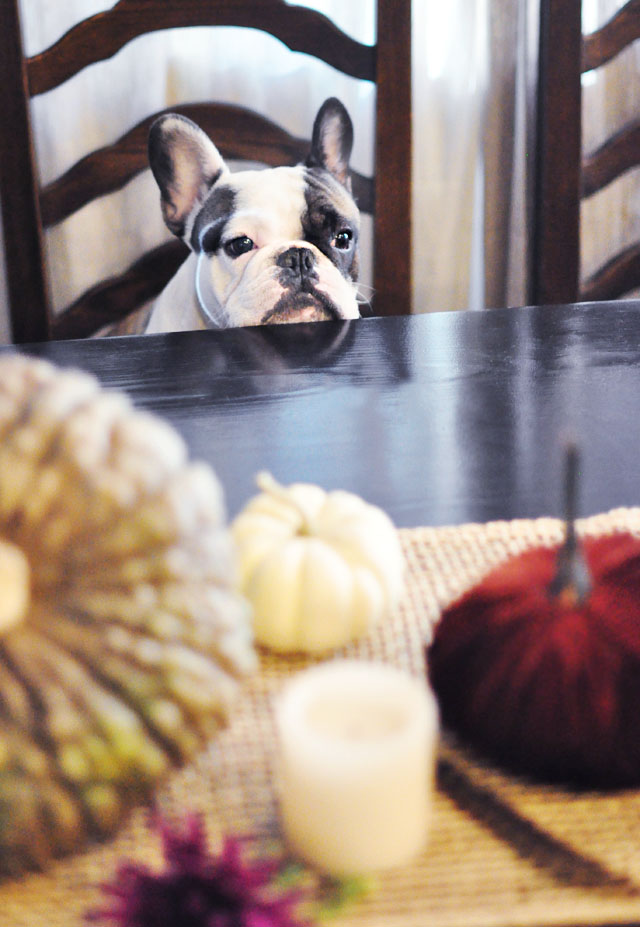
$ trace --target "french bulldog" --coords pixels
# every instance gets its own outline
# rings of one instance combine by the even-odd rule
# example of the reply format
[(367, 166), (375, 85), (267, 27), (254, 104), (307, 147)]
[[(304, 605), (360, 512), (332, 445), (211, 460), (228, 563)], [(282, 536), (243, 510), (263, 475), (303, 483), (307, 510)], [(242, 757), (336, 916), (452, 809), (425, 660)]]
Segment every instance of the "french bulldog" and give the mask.
[(167, 227), (187, 244), (192, 252), (155, 302), (146, 327), (146, 333), (356, 318), (360, 316), (357, 299), (359, 212), (350, 190), (349, 163), (353, 140), (353, 125), (344, 105), (332, 97), (324, 102), (314, 121), (310, 153), (302, 165), (231, 172), (212, 141), (194, 122), (178, 114), (165, 114), (154, 122), (149, 133), (149, 164), (160, 190), (162, 214)]

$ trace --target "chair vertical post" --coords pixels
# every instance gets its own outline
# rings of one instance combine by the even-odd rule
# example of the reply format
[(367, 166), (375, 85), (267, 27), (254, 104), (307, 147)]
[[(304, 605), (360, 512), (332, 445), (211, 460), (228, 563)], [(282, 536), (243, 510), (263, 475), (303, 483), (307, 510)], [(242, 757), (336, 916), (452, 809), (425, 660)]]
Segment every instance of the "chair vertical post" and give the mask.
[[(0, 147), (0, 197), (2, 209), (7, 281), (11, 313), (12, 338), (15, 343), (49, 339), (48, 307), (49, 297), (44, 267), (42, 234), (39, 220), (39, 205), (34, 147), (28, 115), (29, 99), (26, 70), (21, 53), (22, 44), (18, 0), (4, 0), (0, 5), (0, 79), (6, 89), (2, 96)], [(19, 161), (26, 165), (26, 171), (16, 171), (12, 166)]]
[(375, 202), (376, 230), (374, 245), (374, 311), (376, 315), (397, 315), (411, 313), (412, 275), (412, 215), (411, 192), (412, 150), (412, 99), (411, 66), (412, 29), (411, 0), (379, 0), (377, 7), (376, 96)]
[(540, 31), (535, 182), (534, 187), (530, 287), (530, 302), (537, 304), (574, 302), (578, 299), (580, 256), (579, 237), (581, 134), (581, 53), (582, 47), (581, 0), (540, 0)]

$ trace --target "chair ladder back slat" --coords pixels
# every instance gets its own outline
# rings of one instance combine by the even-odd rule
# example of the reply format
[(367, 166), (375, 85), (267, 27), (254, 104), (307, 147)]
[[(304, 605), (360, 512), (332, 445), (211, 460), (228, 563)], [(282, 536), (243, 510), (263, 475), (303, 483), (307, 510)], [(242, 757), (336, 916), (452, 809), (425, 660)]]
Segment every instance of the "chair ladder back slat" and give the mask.
[(626, 126), (606, 141), (594, 151), (583, 157), (582, 164), (582, 197), (587, 198), (600, 190), (627, 171), (640, 165), (640, 120), (636, 120)]
[(148, 21), (149, 0), (120, 0), (112, 9), (99, 13), (77, 24), (52, 46), (28, 60), (29, 91), (33, 97), (56, 87), (90, 64), (110, 58), (131, 40), (149, 32), (188, 26), (236, 26), (254, 28), (269, 32), (292, 50), (306, 53), (325, 61), (340, 71), (362, 79), (374, 79), (374, 55), (370, 47), (356, 41), (341, 31), (324, 15), (308, 8), (291, 6), (282, 0), (263, 0), (259, 3), (242, 0), (219, 0), (214, 4), (204, 4), (199, 0), (165, 0), (154, 7), (152, 25)]
[(612, 300), (619, 298), (640, 285), (640, 244), (633, 244), (614, 256), (585, 281), (580, 290), (579, 298), (583, 301)]
[[(119, 190), (134, 177), (148, 168), (147, 139), (149, 127), (159, 113), (143, 120), (114, 143), (93, 152), (83, 158), (62, 175), (40, 191), (40, 207), (42, 223), (45, 228), (55, 225), (95, 199)], [(206, 104), (200, 103), (176, 106), (163, 111), (179, 113), (193, 120), (211, 136), (215, 136), (218, 149), (226, 160), (255, 161), (272, 166), (297, 164), (304, 160), (309, 150), (310, 140), (295, 137), (270, 120), (244, 108), (225, 104)], [(373, 214), (373, 196), (371, 179), (352, 170), (352, 181), (360, 208), (367, 213)]]
[(92, 200), (122, 188), (132, 178), (148, 168), (147, 141), (149, 128), (154, 119), (166, 112), (175, 112), (190, 118), (216, 139), (216, 145), (226, 159), (254, 160), (274, 165), (286, 163), (294, 164), (307, 154), (309, 142), (294, 137), (266, 118), (241, 107), (219, 104), (202, 103), (175, 106), (146, 118), (112, 144), (90, 153), (41, 191), (40, 201), (43, 225), (47, 227), (61, 221)]
[(600, 67), (621, 52), (627, 46), (640, 37), (640, 0), (628, 0), (628, 2), (615, 13), (610, 20), (597, 30), (584, 37), (581, 70), (585, 72)]
[(180, 241), (173, 239), (147, 253), (120, 276), (103, 281), (85, 293), (52, 322), (52, 339), (89, 337), (105, 325), (119, 321), (128, 315), (132, 305), (140, 306), (157, 296), (179, 268), (189, 253), (188, 248)]

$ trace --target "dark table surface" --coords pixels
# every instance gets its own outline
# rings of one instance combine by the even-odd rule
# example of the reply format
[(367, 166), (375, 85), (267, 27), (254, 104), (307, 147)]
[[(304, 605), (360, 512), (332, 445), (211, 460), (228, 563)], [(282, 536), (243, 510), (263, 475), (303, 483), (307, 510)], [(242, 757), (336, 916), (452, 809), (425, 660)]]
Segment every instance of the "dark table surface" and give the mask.
[(580, 514), (587, 515), (623, 505), (640, 505), (640, 301), (513, 309), (335, 322), (29, 345), (19, 349), (94, 372), (105, 386), (125, 389), (137, 405), (165, 416), (184, 435), (194, 457), (210, 461), (224, 486), (230, 516), (253, 494), (255, 472), (266, 468), (281, 482), (305, 481), (352, 490), (387, 510), (399, 526), (436, 525), (561, 514), (562, 452), (567, 437), (575, 437), (582, 450)]

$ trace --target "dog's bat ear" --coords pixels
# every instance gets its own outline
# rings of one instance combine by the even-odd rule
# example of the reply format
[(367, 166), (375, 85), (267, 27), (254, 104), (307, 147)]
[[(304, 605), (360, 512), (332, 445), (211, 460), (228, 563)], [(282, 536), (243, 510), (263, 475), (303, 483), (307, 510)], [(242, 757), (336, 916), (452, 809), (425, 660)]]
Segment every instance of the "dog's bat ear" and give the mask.
[(322, 105), (314, 121), (311, 150), (305, 164), (309, 167), (321, 167), (329, 171), (350, 191), (349, 161), (353, 144), (353, 125), (347, 110), (337, 98), (329, 98)]
[(212, 186), (228, 169), (222, 157), (213, 143), (202, 129), (189, 119), (177, 114), (167, 114), (156, 119), (149, 130), (148, 153), (150, 166), (161, 193), (161, 204), (164, 220), (169, 229), (179, 238), (185, 235), (187, 219), (195, 207), (203, 202)]

